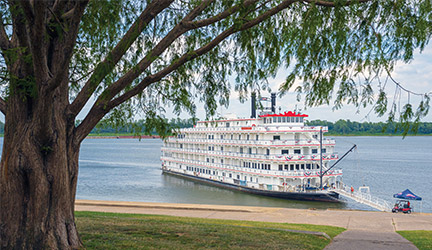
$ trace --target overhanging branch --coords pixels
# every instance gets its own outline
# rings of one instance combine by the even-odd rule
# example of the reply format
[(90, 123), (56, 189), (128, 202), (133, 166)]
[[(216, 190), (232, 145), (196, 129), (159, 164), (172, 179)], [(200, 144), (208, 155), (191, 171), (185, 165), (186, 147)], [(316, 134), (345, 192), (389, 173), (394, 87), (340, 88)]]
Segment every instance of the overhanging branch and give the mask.
[(214, 0), (203, 1), (203, 2), (195, 8), (176, 25), (137, 65), (137, 66), (130, 70), (118, 80), (106, 89), (95, 103), (103, 102), (106, 100), (110, 100), (119, 93), (134, 80), (142, 74), (151, 64), (155, 59), (159, 56), (180, 36), (189, 31), (203, 26), (204, 25), (209, 25), (217, 22), (229, 16), (237, 11), (242, 7), (248, 7), (258, 1), (254, 0), (250, 0), (238, 5), (231, 7), (224, 11), (213, 17), (195, 22), (192, 21)]
[(112, 109), (128, 100), (134, 96), (140, 93), (151, 84), (160, 80), (178, 68), (185, 63), (194, 59), (208, 52), (219, 44), (229, 36), (237, 32), (248, 29), (258, 24), (288, 7), (296, 0), (288, 0), (265, 12), (259, 16), (245, 23), (239, 27), (232, 27), (224, 31), (211, 41), (202, 47), (191, 52), (187, 53), (174, 62), (169, 66), (155, 74), (152, 75), (145, 78), (136, 86), (122, 95), (110, 101), (104, 101), (100, 98), (95, 103), (86, 117), (77, 129), (78, 141), (82, 141), (85, 137), (97, 123), (101, 119)]
[(72, 115), (75, 116), (80, 112), (100, 83), (108, 73), (112, 71), (118, 62), (141, 33), (146, 26), (163, 10), (171, 4), (174, 0), (161, 0), (159, 1), (154, 1), (148, 5), (137, 20), (132, 25), (123, 37), (105, 59), (96, 66), (94, 72), (85, 84), (69, 108)]

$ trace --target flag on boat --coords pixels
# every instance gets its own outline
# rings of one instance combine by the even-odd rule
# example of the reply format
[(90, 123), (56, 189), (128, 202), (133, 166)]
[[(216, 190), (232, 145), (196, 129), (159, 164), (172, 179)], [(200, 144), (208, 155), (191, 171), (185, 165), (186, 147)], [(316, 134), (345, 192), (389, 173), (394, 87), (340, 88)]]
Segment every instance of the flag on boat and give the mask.
[(261, 96), (260, 101), (270, 101), (270, 98), (266, 97), (262, 97)]

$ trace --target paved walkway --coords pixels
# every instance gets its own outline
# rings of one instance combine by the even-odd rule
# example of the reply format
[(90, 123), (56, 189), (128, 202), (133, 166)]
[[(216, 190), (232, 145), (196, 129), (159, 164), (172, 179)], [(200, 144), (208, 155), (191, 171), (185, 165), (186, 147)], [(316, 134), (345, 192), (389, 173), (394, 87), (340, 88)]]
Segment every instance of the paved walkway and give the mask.
[(409, 214), (363, 211), (335, 210), (318, 210), (260, 207), (187, 204), (153, 203), (143, 202), (124, 202), (77, 200), (76, 205), (76, 211), (92, 211), (126, 213), (149, 214), (155, 214), (190, 217), (221, 219), (292, 223), (336, 226), (346, 228), (347, 230), (333, 239), (333, 242), (325, 248), (330, 250), (369, 249), (390, 249), (395, 250), (404, 249), (417, 249), (414, 245), (399, 235), (394, 231), (407, 230), (432, 230), (432, 214), (424, 214), (416, 213), (408, 215)]

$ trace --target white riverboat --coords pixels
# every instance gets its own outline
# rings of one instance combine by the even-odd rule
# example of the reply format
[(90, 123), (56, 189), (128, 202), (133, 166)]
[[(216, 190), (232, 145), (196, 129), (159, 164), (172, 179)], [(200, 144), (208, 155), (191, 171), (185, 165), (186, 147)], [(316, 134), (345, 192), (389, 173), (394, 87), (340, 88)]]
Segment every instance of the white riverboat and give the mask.
[(162, 171), (167, 174), (175, 175), (223, 187), (255, 194), (289, 199), (339, 202), (339, 194), (333, 191), (341, 182), (342, 170), (333, 168), (330, 163), (338, 159), (338, 154), (334, 151), (335, 141), (331, 139), (323, 139), (322, 134), (328, 131), (328, 127), (318, 126), (305, 126), (305, 120), (309, 115), (293, 112), (276, 113), (276, 96), (272, 93), (271, 106), (256, 116), (256, 97), (252, 95), (252, 113), (251, 118), (238, 118), (231, 115), (223, 119), (210, 121), (200, 121), (192, 128), (180, 129), (175, 136), (166, 139), (162, 148)]

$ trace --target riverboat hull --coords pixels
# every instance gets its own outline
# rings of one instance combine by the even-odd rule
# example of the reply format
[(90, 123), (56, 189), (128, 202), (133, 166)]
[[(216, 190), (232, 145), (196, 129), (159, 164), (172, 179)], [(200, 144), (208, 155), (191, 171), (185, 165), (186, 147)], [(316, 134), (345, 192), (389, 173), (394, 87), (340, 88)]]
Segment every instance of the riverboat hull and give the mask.
[(336, 203), (340, 202), (338, 193), (332, 191), (320, 192), (286, 192), (257, 189), (239, 185), (230, 183), (223, 182), (216, 180), (209, 179), (198, 176), (195, 176), (181, 173), (162, 168), (163, 173), (171, 175), (212, 185), (233, 190), (241, 191), (252, 194), (265, 196), (292, 200), (311, 201), (328, 202), (332, 202)]

